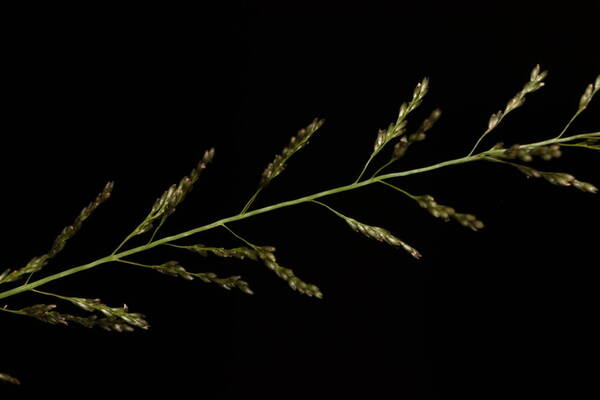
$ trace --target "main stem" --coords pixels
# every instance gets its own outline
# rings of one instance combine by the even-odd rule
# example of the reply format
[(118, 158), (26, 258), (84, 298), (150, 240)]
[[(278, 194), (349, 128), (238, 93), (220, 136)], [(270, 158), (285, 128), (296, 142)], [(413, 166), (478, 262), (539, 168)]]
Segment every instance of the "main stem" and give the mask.
[[(405, 171), (385, 174), (361, 181), (298, 198), (218, 220), (212, 223), (174, 235), (165, 237), (143, 245), (98, 259), (90, 263), (68, 269), (63, 271), (0, 293), (0, 300), (23, 292), (31, 290), (48, 283), (109, 262), (117, 261), (128, 256), (146, 251), (155, 247), (179, 240), (201, 232), (216, 228), (225, 224), (241, 220), (283, 208), (311, 201), (323, 197), (356, 189), (389, 179), (413, 175), (430, 171), (453, 165), (462, 164), (483, 159), (488, 156), (499, 154), (505, 150), (490, 150), (476, 154), (451, 160), (429, 166)], [(591, 136), (600, 136), (600, 132), (596, 132), (561, 138), (551, 139), (522, 146), (526, 148), (570, 141)]]

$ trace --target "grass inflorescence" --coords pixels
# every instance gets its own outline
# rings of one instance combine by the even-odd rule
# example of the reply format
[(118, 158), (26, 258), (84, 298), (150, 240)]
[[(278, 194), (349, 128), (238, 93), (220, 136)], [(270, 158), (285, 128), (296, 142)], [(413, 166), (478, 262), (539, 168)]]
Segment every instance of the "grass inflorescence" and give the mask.
[[(26, 292), (53, 299), (53, 303), (42, 302), (21, 308), (0, 307), (5, 312), (32, 318), (54, 325), (67, 325), (73, 323), (88, 327), (120, 332), (150, 328), (145, 315), (130, 312), (127, 306), (113, 307), (103, 304), (99, 299), (67, 296), (42, 291), (37, 288), (49, 283), (109, 263), (118, 262), (189, 280), (195, 279), (227, 289), (237, 289), (246, 294), (254, 294), (248, 283), (239, 276), (222, 277), (213, 272), (194, 271), (175, 260), (153, 264), (144, 264), (131, 260), (132, 256), (160, 246), (168, 246), (177, 251), (189, 251), (201, 257), (213, 256), (226, 258), (247, 259), (263, 264), (292, 289), (309, 297), (322, 298), (323, 293), (320, 288), (299, 278), (293, 270), (280, 264), (275, 255), (276, 249), (270, 245), (256, 245), (236, 232), (229, 226), (236, 222), (284, 208), (306, 203), (313, 203), (326, 208), (344, 221), (353, 230), (366, 237), (405, 251), (415, 259), (422, 258), (421, 253), (404, 239), (411, 227), (407, 227), (401, 239), (383, 227), (370, 225), (340, 212), (318, 199), (379, 183), (407, 196), (432, 216), (447, 221), (453, 220), (466, 227), (476, 231), (484, 228), (484, 223), (473, 214), (456, 211), (453, 207), (441, 204), (430, 194), (412, 194), (389, 181), (436, 170), (449, 166), (482, 161), (513, 167), (529, 177), (539, 178), (557, 186), (571, 186), (587, 193), (598, 193), (597, 187), (563, 171), (543, 171), (526, 164), (536, 160), (551, 161), (560, 157), (564, 151), (574, 147), (600, 152), (600, 132), (565, 135), (574, 120), (587, 109), (594, 96), (600, 89), (600, 75), (584, 89), (575, 113), (557, 136), (536, 143), (504, 145), (500, 142), (486, 150), (477, 152), (483, 141), (507, 115), (524, 104), (526, 97), (542, 88), (547, 72), (536, 66), (523, 87), (501, 110), (491, 115), (486, 129), (466, 156), (414, 169), (386, 173), (382, 171), (402, 158), (412, 144), (424, 140), (441, 115), (440, 109), (434, 109), (415, 132), (407, 133), (407, 117), (421, 105), (429, 89), (429, 81), (426, 77), (414, 89), (411, 100), (403, 103), (395, 121), (377, 133), (372, 151), (356, 180), (348, 184), (257, 209), (250, 209), (258, 196), (282, 172), (293, 155), (308, 144), (310, 139), (323, 125), (323, 120), (317, 118), (297, 133), (283, 150), (265, 169), (260, 178), (258, 187), (239, 213), (174, 235), (156, 238), (159, 229), (182, 203), (213, 159), (215, 154), (214, 149), (207, 150), (189, 174), (170, 187), (155, 201), (146, 217), (125, 237), (112, 253), (86, 264), (64, 269), (37, 279), (32, 279), (34, 274), (43, 272), (43, 267), (65, 248), (66, 243), (81, 229), (83, 223), (100, 205), (111, 197), (114, 183), (109, 182), (95, 199), (79, 213), (74, 222), (66, 227), (55, 239), (49, 251), (33, 258), (21, 268), (7, 269), (0, 273), (0, 299), (4, 300)], [(217, 228), (224, 228), (241, 242), (241, 247), (227, 248), (200, 244), (186, 245), (179, 241)], [(363, 178), (380, 153), (392, 143), (391, 156), (368, 178)], [(55, 302), (71, 303), (85, 314), (75, 315), (63, 312)], [(148, 241), (144, 244), (124, 249), (131, 239), (150, 233)], [(0, 373), (0, 381), (19, 384), (19, 379), (5, 373)]]

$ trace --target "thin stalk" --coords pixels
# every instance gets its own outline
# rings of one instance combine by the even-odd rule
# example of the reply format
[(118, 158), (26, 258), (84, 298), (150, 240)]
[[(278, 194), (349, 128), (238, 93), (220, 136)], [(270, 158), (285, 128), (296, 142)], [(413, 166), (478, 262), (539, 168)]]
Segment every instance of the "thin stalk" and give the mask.
[(572, 117), (557, 137), (557, 138), (561, 138), (562, 136), (569, 128), (576, 119), (584, 110), (585, 109), (579, 109)]
[(468, 154), (468, 156), (470, 156), (474, 153), (476, 149), (484, 138), (492, 131), (492, 129), (488, 129), (481, 135), (471, 150)]
[[(498, 149), (485, 151), (477, 154), (446, 161), (420, 168), (404, 171), (385, 174), (362, 181), (312, 194), (292, 200), (282, 202), (244, 213), (221, 219), (206, 225), (185, 231), (175, 235), (164, 237), (150, 243), (104, 257), (89, 263), (68, 269), (27, 284), (22, 285), (0, 293), (0, 299), (2, 299), (31, 290), (48, 283), (95, 267), (110, 262), (118, 261), (127, 256), (143, 252), (161, 245), (165, 245), (201, 232), (210, 230), (229, 223), (242, 220), (279, 209), (305, 203), (320, 198), (360, 188), (375, 183), (379, 183), (385, 180), (395, 178), (413, 175), (430, 171), (453, 165), (457, 165), (484, 159), (489, 156), (500, 154), (505, 150)], [(591, 133), (576, 135), (564, 138), (556, 138), (520, 146), (523, 148), (527, 148), (571, 141), (584, 138), (595, 137), (600, 137), (600, 131)]]
[(412, 199), (415, 199), (415, 196), (404, 190), (400, 188), (385, 181), (378, 182), (392, 188), (393, 189), (400, 192), (409, 197)]
[(65, 296), (63, 296), (56, 294), (42, 291), (34, 289), (31, 290), (31, 291), (36, 293), (51, 297), (59, 298), (60, 299), (70, 301), (70, 298)]
[(241, 211), (240, 214), (242, 214), (246, 213), (254, 201), (255, 201), (259, 194), (262, 190), (262, 188), (260, 188), (256, 190), (256, 191), (251, 198), (250, 198)]
[(164, 217), (154, 231), (148, 243), (151, 243), (154, 239), (156, 235), (160, 229), (163, 225), (165, 221)]
[(0, 311), (8, 312), (11, 313), (21, 315), (26, 315), (25, 313), (15, 310), (13, 310), (5, 308), (0, 307)]
[(337, 215), (339, 217), (345, 220), (348, 220), (348, 217), (341, 213), (324, 203), (320, 202), (316, 200), (312, 200), (313, 203), (317, 204), (326, 208), (330, 211)]
[(224, 224), (221, 226), (226, 229), (228, 231), (235, 237), (247, 245), (251, 247), (257, 247), (240, 236), (231, 229)]
[(126, 237), (117, 247), (111, 254), (112, 255), (116, 254), (131, 238), (135, 236), (134, 233), (141, 225), (141, 223), (136, 229), (127, 236)]
[(361, 172), (358, 177), (355, 181), (354, 183), (358, 183), (366, 171), (368, 167), (377, 154), (377, 152), (373, 152), (365, 164)]
[(391, 160), (390, 160), (376, 171), (372, 176), (372, 178), (377, 176), (380, 172), (392, 164), (395, 160), (393, 159)]
[(115, 261), (136, 266), (148, 268), (153, 268), (153, 266), (145, 264), (135, 262), (128, 260), (120, 259)]

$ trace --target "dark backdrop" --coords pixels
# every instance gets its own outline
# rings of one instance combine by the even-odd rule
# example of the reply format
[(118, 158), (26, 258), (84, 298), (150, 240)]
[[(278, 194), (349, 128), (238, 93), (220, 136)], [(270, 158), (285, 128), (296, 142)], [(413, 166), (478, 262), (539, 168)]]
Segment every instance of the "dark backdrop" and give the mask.
[[(352, 182), (371, 151), (376, 132), (395, 118), (398, 108), (423, 76), (431, 77), (431, 93), (409, 122), (414, 129), (433, 107), (441, 107), (444, 115), (425, 142), (415, 145), (395, 169), (415, 168), (466, 154), (486, 126), (488, 118), (522, 87), (535, 63), (550, 71), (545, 89), (530, 96), (525, 106), (509, 116), (484, 144), (532, 142), (555, 136), (574, 112), (583, 89), (600, 71), (596, 39), (599, 2), (419, 2), (332, 2), (296, 1), (224, 6), (217, 8), (166, 6), (25, 7), (3, 12), (2, 72), (2, 267), (16, 267), (47, 250), (55, 236), (108, 180), (116, 180), (114, 198), (93, 216), (65, 250), (39, 277), (104, 256), (139, 222), (158, 195), (190, 170), (206, 148), (216, 146), (216, 159), (190, 196), (161, 232), (171, 234), (236, 213), (255, 188), (261, 171), (297, 130), (318, 116), (328, 121), (311, 143), (291, 160), (287, 169), (257, 201), (258, 207)], [(468, 164), (396, 181), (411, 193), (434, 195), (440, 202), (477, 215), (487, 226), (478, 233), (434, 219), (400, 194), (382, 187), (370, 187), (324, 199), (338, 210), (367, 223), (386, 227), (422, 251), (422, 261), (356, 234), (332, 214), (311, 204), (288, 208), (231, 225), (251, 241), (277, 246), (280, 262), (323, 289), (323, 301), (300, 296), (259, 263), (199, 258), (162, 248), (135, 259), (155, 263), (177, 258), (192, 270), (244, 275), (256, 293), (253, 297), (122, 265), (107, 265), (45, 286), (46, 290), (73, 296), (96, 297), (146, 314), (153, 327), (147, 332), (117, 334), (53, 326), (6, 314), (0, 315), (0, 369), (22, 379), (21, 388), (0, 385), (0, 399), (27, 397), (34, 391), (86, 399), (85, 394), (148, 395), (164, 389), (175, 398), (344, 398), (352, 394), (364, 398), (425, 399), (455, 396), (481, 398), (500, 393), (538, 396), (548, 393), (575, 394), (596, 388), (586, 362), (597, 359), (596, 292), (598, 197), (523, 177), (515, 170), (492, 164)], [(600, 184), (598, 155), (574, 150), (544, 169), (570, 172), (582, 180)], [(599, 129), (598, 98), (572, 127), (572, 133)], [(207, 244), (233, 246), (238, 243), (224, 231), (210, 231), (194, 240)], [(30, 294), (2, 300), (12, 308), (50, 300)]]

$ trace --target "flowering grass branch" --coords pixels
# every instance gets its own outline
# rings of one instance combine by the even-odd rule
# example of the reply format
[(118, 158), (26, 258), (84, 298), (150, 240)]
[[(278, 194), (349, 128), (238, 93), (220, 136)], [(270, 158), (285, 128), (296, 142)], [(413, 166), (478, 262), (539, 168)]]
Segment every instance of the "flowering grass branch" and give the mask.
[[(0, 292), (0, 299), (7, 299), (27, 291), (58, 301), (74, 304), (88, 314), (72, 315), (59, 311), (58, 305), (41, 303), (18, 309), (0, 307), (5, 312), (37, 319), (46, 323), (66, 325), (72, 323), (121, 332), (148, 328), (149, 324), (142, 314), (129, 312), (128, 307), (109, 307), (97, 299), (82, 298), (43, 292), (38, 287), (111, 262), (118, 262), (188, 280), (198, 279), (206, 283), (216, 284), (226, 289), (236, 288), (247, 294), (253, 293), (249, 285), (240, 276), (220, 277), (212, 272), (193, 272), (175, 261), (153, 264), (144, 264), (131, 260), (131, 256), (162, 246), (192, 252), (202, 257), (212, 256), (253, 260), (264, 264), (293, 289), (308, 296), (322, 298), (323, 293), (316, 285), (304, 282), (290, 268), (281, 266), (276, 259), (274, 247), (255, 244), (245, 239), (229, 227), (234, 223), (280, 209), (307, 203), (316, 204), (327, 209), (347, 223), (350, 228), (367, 237), (403, 250), (416, 259), (422, 256), (418, 250), (382, 227), (372, 226), (341, 213), (319, 200), (323, 198), (376, 184), (382, 184), (410, 198), (434, 217), (454, 221), (475, 231), (483, 228), (484, 224), (472, 214), (458, 212), (452, 207), (440, 204), (429, 194), (415, 195), (389, 182), (394, 179), (425, 173), (451, 166), (483, 161), (514, 167), (529, 177), (541, 178), (553, 184), (574, 187), (589, 194), (599, 191), (593, 184), (579, 180), (564, 172), (541, 171), (525, 164), (537, 158), (548, 161), (560, 157), (563, 149), (574, 147), (600, 151), (600, 131), (567, 136), (563, 136), (573, 120), (587, 108), (593, 96), (600, 88), (600, 76), (586, 88), (576, 113), (558, 137), (528, 144), (516, 144), (506, 148), (500, 143), (484, 151), (475, 152), (482, 142), (506, 115), (523, 104), (527, 95), (541, 88), (546, 75), (537, 65), (522, 90), (508, 102), (504, 110), (492, 115), (487, 128), (468, 155), (419, 168), (382, 174), (383, 170), (399, 160), (413, 143), (424, 140), (441, 114), (436, 108), (418, 130), (410, 135), (406, 134), (406, 117), (420, 105), (428, 90), (429, 82), (426, 78), (416, 86), (410, 102), (402, 104), (396, 121), (377, 134), (373, 150), (358, 177), (353, 183), (260, 208), (251, 210), (254, 200), (284, 170), (289, 159), (307, 144), (312, 135), (323, 125), (323, 120), (316, 120), (300, 131), (264, 171), (257, 189), (238, 214), (173, 235), (156, 239), (157, 232), (185, 198), (214, 157), (214, 149), (206, 151), (197, 166), (177, 184), (170, 187), (155, 201), (148, 214), (111, 254), (83, 265), (68, 268), (35, 280), (31, 279), (32, 275), (41, 271), (54, 256), (64, 248), (65, 244), (81, 227), (83, 221), (111, 196), (113, 183), (108, 183), (94, 201), (79, 214), (74, 223), (60, 233), (48, 253), (35, 257), (23, 267), (0, 272), (0, 285), (13, 285)], [(243, 246), (230, 249), (199, 244), (185, 245), (176, 242), (216, 228), (224, 228), (242, 242)], [(362, 179), (372, 164), (389, 143), (395, 142), (391, 157), (368, 178)], [(122, 250), (131, 240), (152, 231), (151, 237), (146, 243)], [(10, 375), (1, 373), (0, 380), (18, 385), (18, 380)], [(25, 282), (18, 282), (28, 277)]]

